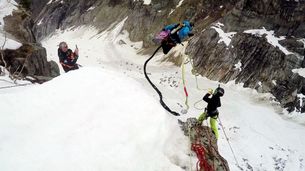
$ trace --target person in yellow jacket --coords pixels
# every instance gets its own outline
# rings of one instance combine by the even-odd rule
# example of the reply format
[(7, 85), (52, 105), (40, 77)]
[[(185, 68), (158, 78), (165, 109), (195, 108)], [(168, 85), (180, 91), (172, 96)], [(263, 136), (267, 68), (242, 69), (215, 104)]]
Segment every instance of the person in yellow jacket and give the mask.
[[(221, 97), (224, 95), (224, 89), (220, 87), (219, 87), (215, 90), (214, 94), (212, 89), (209, 89), (208, 93), (203, 97), (203, 100), (208, 103), (207, 107), (206, 107), (204, 112), (199, 116), (198, 121), (201, 125), (203, 121), (209, 117), (210, 117), (210, 123), (212, 130), (218, 140), (218, 138), (219, 136), (217, 124), (217, 120), (219, 113), (217, 109), (219, 107), (221, 107), (221, 103), (220, 98)], [(211, 94), (213, 96), (210, 98)]]

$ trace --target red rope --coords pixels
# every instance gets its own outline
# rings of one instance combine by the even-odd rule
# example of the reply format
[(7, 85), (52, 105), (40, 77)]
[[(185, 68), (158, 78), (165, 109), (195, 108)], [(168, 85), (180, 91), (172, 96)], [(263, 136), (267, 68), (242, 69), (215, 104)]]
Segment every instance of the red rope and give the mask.
[(184, 85), (184, 90), (186, 97), (188, 97), (188, 93), (186, 87)]
[(202, 171), (200, 170), (209, 171), (214, 171), (214, 170), (211, 165), (210, 166), (205, 157), (205, 151), (204, 147), (200, 144), (192, 144), (192, 148), (190, 149), (196, 153), (198, 160), (197, 165), (196, 163), (196, 167), (197, 171)]

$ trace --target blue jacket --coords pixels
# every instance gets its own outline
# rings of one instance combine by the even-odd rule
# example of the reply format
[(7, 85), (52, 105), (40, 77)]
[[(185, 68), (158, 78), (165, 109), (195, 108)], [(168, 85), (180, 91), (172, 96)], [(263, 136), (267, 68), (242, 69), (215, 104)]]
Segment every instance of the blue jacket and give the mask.
[[(191, 34), (192, 28), (192, 27), (189, 21), (188, 20), (184, 20), (186, 21), (183, 21), (183, 27), (178, 31), (178, 35), (181, 41), (187, 37), (190, 32)], [(172, 31), (173, 30), (179, 26), (179, 24), (173, 24), (169, 25), (163, 28), (165, 29), (162, 30), (168, 30)]]

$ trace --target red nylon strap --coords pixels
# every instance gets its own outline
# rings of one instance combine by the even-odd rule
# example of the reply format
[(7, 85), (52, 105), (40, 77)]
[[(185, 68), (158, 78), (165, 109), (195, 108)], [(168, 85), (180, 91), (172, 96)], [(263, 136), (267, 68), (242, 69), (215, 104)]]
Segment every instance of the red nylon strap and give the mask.
[(184, 85), (184, 90), (186, 97), (188, 97), (188, 93), (186, 87)]

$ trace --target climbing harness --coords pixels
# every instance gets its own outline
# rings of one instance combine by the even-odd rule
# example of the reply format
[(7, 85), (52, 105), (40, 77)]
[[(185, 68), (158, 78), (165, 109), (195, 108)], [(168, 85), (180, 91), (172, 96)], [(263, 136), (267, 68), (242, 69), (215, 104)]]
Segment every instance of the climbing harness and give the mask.
[(158, 93), (160, 100), (159, 99), (161, 106), (162, 104), (162, 107), (170, 113), (175, 116), (180, 116), (180, 114), (176, 112), (171, 110), (165, 103), (163, 100), (163, 98), (162, 94), (158, 88), (154, 85), (150, 79), (147, 74), (147, 68), (146, 70), (148, 62), (151, 60), (160, 49), (163, 46), (159, 46), (152, 55), (152, 56), (145, 61), (144, 66), (144, 73), (145, 77), (150, 84), (157, 93)]
[(240, 167), (235, 154), (232, 147), (228, 137), (224, 129), (224, 127), (220, 119), (220, 117), (218, 117), (218, 119), (222, 128), (224, 134), (227, 142), (228, 142), (229, 146), (234, 158), (236, 163), (238, 167)]

